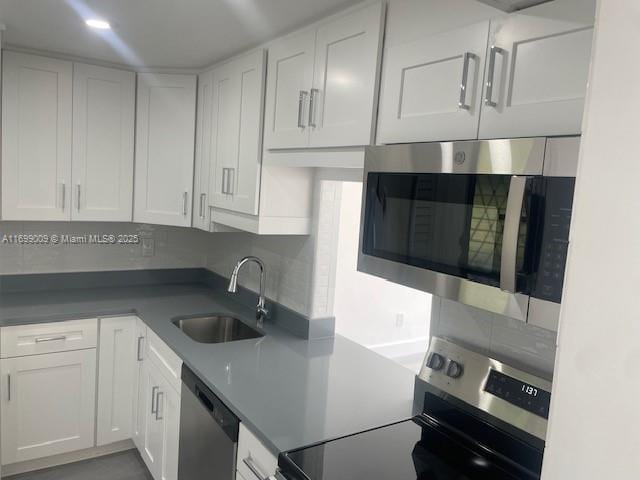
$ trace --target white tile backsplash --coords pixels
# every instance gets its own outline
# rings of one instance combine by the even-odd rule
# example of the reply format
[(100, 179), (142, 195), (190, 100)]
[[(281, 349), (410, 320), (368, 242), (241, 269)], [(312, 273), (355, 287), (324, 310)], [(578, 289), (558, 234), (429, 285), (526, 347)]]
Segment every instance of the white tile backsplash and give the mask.
[(556, 347), (556, 333), (527, 324), (523, 322), (444, 299), (434, 297), (432, 305), (432, 317), (431, 332), (433, 336), (447, 337), (475, 350), (512, 365), (532, 372), (550, 376), (553, 372)]
[[(133, 234), (152, 239), (154, 243), (154, 256), (142, 257), (142, 245), (32, 245), (0, 244), (0, 274), (72, 272), (87, 271), (205, 267), (224, 276), (229, 276), (236, 262), (245, 255), (256, 255), (265, 261), (267, 272), (267, 296), (304, 315), (309, 313), (310, 282), (313, 257), (313, 243), (310, 236), (258, 236), (246, 233), (220, 233), (212, 234), (194, 229), (130, 223), (72, 222), (24, 222), (2, 221), (0, 225), (0, 236), (14, 234)], [(240, 273), (239, 284), (255, 291), (259, 290), (259, 275), (254, 265)]]

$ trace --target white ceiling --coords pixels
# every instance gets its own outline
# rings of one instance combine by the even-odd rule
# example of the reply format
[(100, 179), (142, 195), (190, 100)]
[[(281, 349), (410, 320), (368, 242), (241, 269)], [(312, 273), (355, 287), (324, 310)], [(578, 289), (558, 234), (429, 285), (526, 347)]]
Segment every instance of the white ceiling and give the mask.
[[(0, 0), (0, 23), (5, 24), (4, 43), (11, 46), (48, 51), (141, 67), (198, 68), (206, 66), (304, 25), (351, 4), (355, 0)], [(97, 31), (86, 26), (84, 20), (89, 17), (103, 18), (111, 23), (112, 31)]]

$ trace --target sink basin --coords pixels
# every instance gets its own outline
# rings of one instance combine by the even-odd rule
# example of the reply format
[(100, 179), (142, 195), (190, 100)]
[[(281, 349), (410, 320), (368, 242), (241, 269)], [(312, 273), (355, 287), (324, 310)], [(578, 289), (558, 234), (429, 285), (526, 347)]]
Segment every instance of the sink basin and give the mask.
[(265, 335), (250, 327), (238, 319), (229, 315), (219, 314), (210, 314), (201, 316), (181, 317), (174, 319), (172, 322), (189, 337), (195, 341), (201, 343), (222, 343), (261, 337)]

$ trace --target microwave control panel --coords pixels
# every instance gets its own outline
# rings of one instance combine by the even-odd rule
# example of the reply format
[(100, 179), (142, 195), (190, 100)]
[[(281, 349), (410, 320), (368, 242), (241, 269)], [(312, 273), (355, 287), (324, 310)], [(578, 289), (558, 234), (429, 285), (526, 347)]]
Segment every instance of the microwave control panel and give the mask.
[(575, 179), (566, 177), (545, 177), (545, 191), (543, 236), (540, 248), (540, 257), (537, 275), (532, 294), (534, 297), (560, 304), (562, 294), (569, 241), (569, 234), (575, 184)]

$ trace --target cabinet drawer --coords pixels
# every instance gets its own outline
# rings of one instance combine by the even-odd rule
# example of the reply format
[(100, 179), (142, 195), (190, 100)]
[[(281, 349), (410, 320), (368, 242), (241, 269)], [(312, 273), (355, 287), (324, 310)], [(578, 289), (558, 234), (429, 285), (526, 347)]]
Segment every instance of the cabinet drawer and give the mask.
[(182, 360), (174, 353), (172, 349), (163, 342), (151, 329), (147, 329), (147, 345), (146, 352), (147, 358), (153, 362), (158, 367), (165, 378), (177, 392), (181, 392), (181, 376)]
[[(239, 434), (237, 460), (237, 470), (241, 477), (247, 480), (262, 480), (274, 474), (277, 467), (277, 459), (241, 422), (239, 429)], [(252, 472), (252, 467), (257, 472)]]
[(77, 320), (40, 324), (35, 324), (5, 327), (1, 329), (0, 352), (0, 357), (5, 358), (68, 351), (95, 348), (97, 343), (97, 319)]

